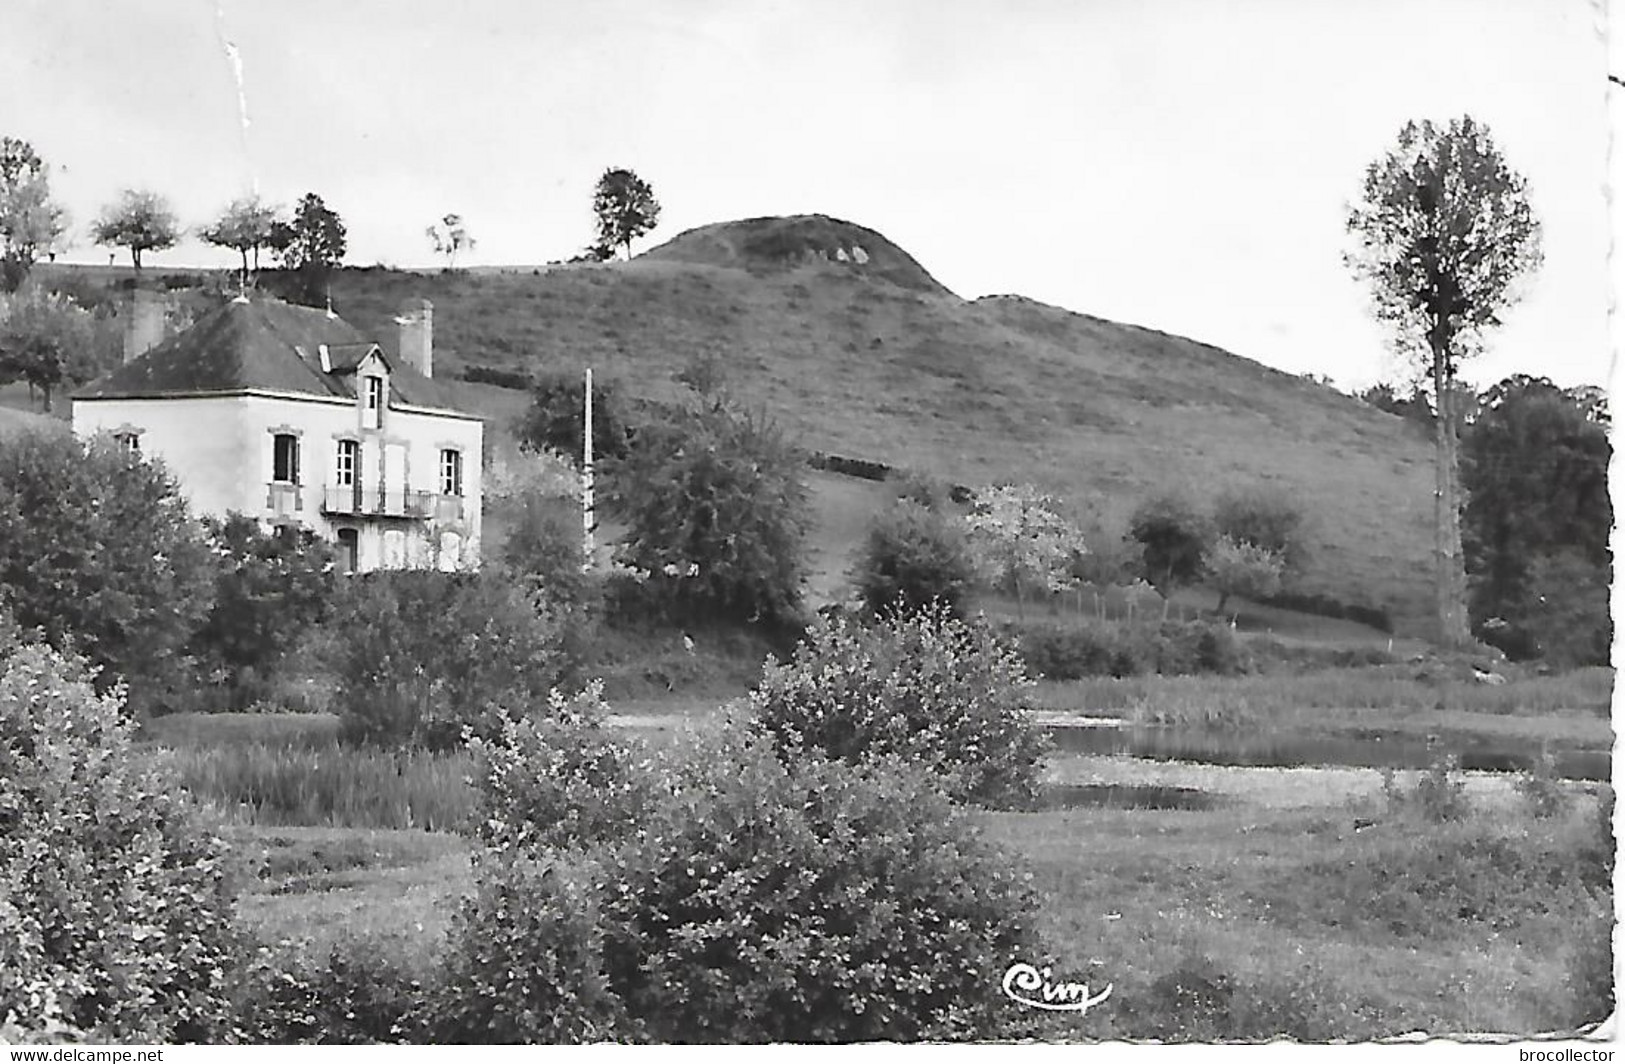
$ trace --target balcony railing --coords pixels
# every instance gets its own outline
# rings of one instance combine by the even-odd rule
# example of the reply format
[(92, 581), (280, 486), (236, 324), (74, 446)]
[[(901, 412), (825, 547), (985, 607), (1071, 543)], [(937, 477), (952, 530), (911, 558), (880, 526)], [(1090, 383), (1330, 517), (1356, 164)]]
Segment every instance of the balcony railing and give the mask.
[(433, 513), (435, 496), (432, 492), (395, 489), (389, 490), (340, 485), (328, 485), (324, 490), (323, 513), (337, 515), (418, 518), (427, 518)]

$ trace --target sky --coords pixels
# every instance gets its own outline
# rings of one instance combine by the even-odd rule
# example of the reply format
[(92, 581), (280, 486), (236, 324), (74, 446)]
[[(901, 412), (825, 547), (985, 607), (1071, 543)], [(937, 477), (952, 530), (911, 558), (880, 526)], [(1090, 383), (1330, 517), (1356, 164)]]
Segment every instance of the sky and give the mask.
[[(250, 190), (285, 205), (314, 190), (347, 222), (351, 265), (435, 265), (425, 228), (447, 212), (461, 213), (478, 244), (460, 263), (515, 266), (569, 257), (592, 240), (591, 187), (606, 166), (629, 166), (651, 183), (664, 208), (660, 225), (634, 252), (706, 223), (770, 214), (825, 213), (881, 231), (962, 297), (1014, 292), (1073, 310), (1191, 337), (1292, 372), (1320, 374), (1353, 389), (1401, 371), (1360, 285), (1343, 265), (1345, 208), (1406, 120), (1471, 115), (1488, 126), (1511, 165), (1527, 177), (1546, 259), (1465, 377), (1481, 385), (1521, 371), (1569, 385), (1609, 381), (1609, 127), (1625, 131), (1625, 100), (1611, 99), (1607, 71), (1625, 74), (1625, 29), (1609, 44), (1602, 0), (596, 0), (592, 3), (398, 0), (7, 0), (0, 55), (0, 133), (29, 140), (52, 167), (53, 188), (75, 223), (69, 261), (107, 262), (85, 231), (123, 187), (157, 190), (195, 227)], [(148, 260), (158, 267), (231, 264), (235, 256), (192, 240)]]

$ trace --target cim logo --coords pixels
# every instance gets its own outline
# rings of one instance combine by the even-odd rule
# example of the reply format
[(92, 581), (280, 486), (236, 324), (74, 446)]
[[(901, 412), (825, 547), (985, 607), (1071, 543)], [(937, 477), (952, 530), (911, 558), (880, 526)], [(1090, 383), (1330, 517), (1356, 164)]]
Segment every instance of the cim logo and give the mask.
[(1041, 970), (1027, 963), (1016, 963), (1007, 970), (1002, 980), (1002, 990), (1008, 998), (1024, 1006), (1051, 1011), (1066, 1011), (1082, 1013), (1103, 1002), (1110, 996), (1114, 985), (1109, 984), (1097, 994), (1091, 995), (1089, 986), (1085, 983), (1051, 981), (1051, 969), (1047, 966)]

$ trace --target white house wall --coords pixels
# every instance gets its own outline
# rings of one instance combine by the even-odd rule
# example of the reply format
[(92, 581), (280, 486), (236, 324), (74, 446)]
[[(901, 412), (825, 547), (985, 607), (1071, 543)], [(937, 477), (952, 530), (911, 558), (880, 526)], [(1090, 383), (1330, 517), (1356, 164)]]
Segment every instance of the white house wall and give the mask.
[(135, 428), (143, 456), (160, 458), (177, 479), (193, 513), (223, 514), (232, 510), (255, 512), (264, 505), (263, 483), (256, 503), (250, 480), (243, 471), (258, 460), (249, 448), (250, 437), (245, 428), (251, 399), (247, 396), (167, 399), (76, 400), (73, 405), (73, 427), (76, 434), (87, 438), (101, 432), (114, 433)]
[[(389, 565), (449, 567), (448, 554), (459, 569), (478, 565), (481, 515), (483, 424), (477, 420), (409, 409), (386, 409), (380, 429), (363, 429), (358, 401), (314, 396), (245, 395), (74, 401), (73, 427), (80, 436), (138, 429), (142, 454), (162, 459), (176, 477), (195, 513), (221, 515), (234, 510), (265, 520), (292, 521), (335, 542), (341, 527), (358, 531), (358, 568), (364, 571)], [(335, 485), (339, 440), (348, 438), (360, 442), (359, 470), (364, 492), (375, 494), (380, 487), (439, 495), (441, 450), (454, 449), (463, 452), (462, 514), (458, 520), (442, 519), (438, 504), (429, 520), (328, 515), (321, 512), (325, 489)], [(299, 508), (293, 509), (285, 500), (280, 509), (271, 505), (275, 434), (290, 433), (299, 438)]]

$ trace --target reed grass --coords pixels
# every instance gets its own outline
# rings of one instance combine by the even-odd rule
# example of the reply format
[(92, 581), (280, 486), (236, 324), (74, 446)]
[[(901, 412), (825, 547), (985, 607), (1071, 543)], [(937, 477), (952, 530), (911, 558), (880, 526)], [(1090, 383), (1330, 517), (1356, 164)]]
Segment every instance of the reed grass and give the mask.
[(470, 814), (475, 799), (466, 778), (472, 766), (468, 755), (355, 748), (341, 745), (309, 746), (252, 742), (234, 745), (185, 747), (166, 754), (186, 790), (234, 823), (268, 827), (302, 826), (439, 831), (456, 830)]

